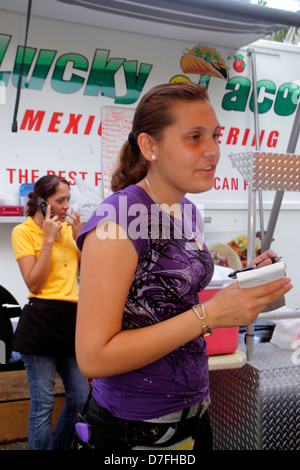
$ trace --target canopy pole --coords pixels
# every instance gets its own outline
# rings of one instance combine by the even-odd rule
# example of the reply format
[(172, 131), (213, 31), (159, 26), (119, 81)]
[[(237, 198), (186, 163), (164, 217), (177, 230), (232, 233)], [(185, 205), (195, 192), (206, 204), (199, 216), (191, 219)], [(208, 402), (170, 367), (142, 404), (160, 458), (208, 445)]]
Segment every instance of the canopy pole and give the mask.
[(18, 79), (17, 92), (14, 111), (12, 126), (12, 132), (17, 132), (18, 130), (17, 116), (18, 112), (20, 98), (22, 82), (23, 74), (23, 70), (25, 58), (26, 50), (28, 35), (30, 19), (31, 16), (32, 0), (28, 0), (27, 18), (26, 23), (26, 27), (25, 40), (23, 48), (23, 52), (22, 61), (20, 67), (19, 77)]
[[(256, 191), (249, 188), (248, 201), (249, 205), (248, 212), (248, 232), (247, 255), (247, 263), (249, 264), (250, 260), (254, 258), (254, 245), (255, 243), (253, 235), (255, 234), (256, 218)], [(248, 362), (253, 362), (254, 358), (254, 322), (246, 327), (246, 353)]]
[[(247, 263), (249, 264), (254, 257), (255, 259), (255, 244), (256, 222), (256, 191), (250, 188), (249, 187), (248, 202), (248, 222), (247, 245)], [(250, 57), (251, 55), (252, 71), (253, 92), (254, 108), (254, 115), (255, 137), (256, 150), (259, 151), (260, 149), (259, 123), (258, 114), (257, 80), (256, 71), (256, 62), (255, 51), (249, 48), (247, 52)], [(254, 358), (254, 322), (246, 327), (246, 350), (248, 362), (253, 362)], [(263, 245), (264, 233), (263, 210), (262, 198), (262, 194), (259, 190), (260, 225), (261, 240)]]

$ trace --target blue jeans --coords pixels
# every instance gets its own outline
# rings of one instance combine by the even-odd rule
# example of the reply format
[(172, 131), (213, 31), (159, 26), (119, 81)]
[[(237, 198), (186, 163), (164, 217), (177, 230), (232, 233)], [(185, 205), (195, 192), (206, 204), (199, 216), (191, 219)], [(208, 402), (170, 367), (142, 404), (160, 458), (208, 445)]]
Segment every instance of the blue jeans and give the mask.
[[(80, 373), (75, 357), (54, 357), (22, 354), (22, 359), (26, 369), (29, 384), (30, 394), (30, 410), (28, 430), (28, 436), (29, 446), (31, 450), (70, 450), (74, 436), (77, 413), (81, 411), (87, 398), (89, 390), (88, 380)], [(52, 432), (52, 421), (51, 417), (55, 402), (54, 390), (56, 371), (59, 374), (63, 382), (65, 390), (65, 403), (58, 420), (54, 434)]]

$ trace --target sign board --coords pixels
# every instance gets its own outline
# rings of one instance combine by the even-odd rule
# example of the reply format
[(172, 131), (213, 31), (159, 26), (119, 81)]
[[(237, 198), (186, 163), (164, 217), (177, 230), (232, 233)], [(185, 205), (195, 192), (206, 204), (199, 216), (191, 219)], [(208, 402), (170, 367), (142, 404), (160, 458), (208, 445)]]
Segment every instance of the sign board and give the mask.
[(110, 193), (110, 183), (112, 175), (117, 166), (120, 149), (127, 139), (132, 126), (132, 121), (134, 113), (134, 109), (117, 107), (102, 107), (102, 162), (103, 188), (104, 196), (107, 197)]
[[(26, 16), (1, 10), (0, 23), (0, 79), (1, 87), (0, 120), (1, 153), (0, 168), (0, 194), (4, 204), (18, 204), (19, 186), (23, 183), (33, 183), (46, 173), (57, 173), (67, 178), (74, 190), (77, 178), (81, 178), (97, 190), (102, 191), (103, 181), (101, 156), (107, 155), (107, 130), (103, 118), (110, 108), (134, 110), (142, 95), (155, 85), (175, 81), (190, 81), (206, 84), (221, 127), (219, 140), (221, 152), (221, 158), (217, 171), (213, 190), (201, 196), (201, 202), (221, 208), (229, 204), (241, 203), (247, 206), (247, 189), (242, 178), (229, 161), (228, 154), (255, 149), (255, 138), (253, 106), (252, 64), (246, 48), (240, 50), (228, 49), (178, 40), (170, 40), (80, 25), (76, 25), (76, 35), (72, 24), (35, 17), (31, 21), (26, 50), (18, 115), (18, 132), (12, 133), (11, 128), (23, 50)], [(255, 45), (256, 55), (260, 145), (262, 151), (285, 153), (299, 99), (299, 68), (300, 48), (261, 41)], [(295, 204), (295, 196), (290, 193), (285, 200)], [(265, 197), (271, 201), (274, 195)]]

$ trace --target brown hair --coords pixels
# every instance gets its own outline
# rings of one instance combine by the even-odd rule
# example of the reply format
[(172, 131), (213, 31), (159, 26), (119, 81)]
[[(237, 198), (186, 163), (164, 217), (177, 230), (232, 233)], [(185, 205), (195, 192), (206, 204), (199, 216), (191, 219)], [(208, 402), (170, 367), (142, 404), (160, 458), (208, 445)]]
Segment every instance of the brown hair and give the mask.
[(62, 183), (67, 184), (70, 188), (69, 182), (60, 176), (54, 175), (47, 175), (42, 177), (36, 182), (32, 192), (28, 193), (28, 200), (26, 208), (26, 214), (29, 216), (34, 216), (38, 208), (37, 202), (37, 198), (40, 197), (46, 200), (53, 195), (56, 191), (59, 184)]
[(137, 143), (138, 135), (143, 132), (148, 134), (157, 141), (161, 139), (165, 128), (171, 125), (175, 122), (175, 117), (173, 111), (173, 106), (176, 101), (209, 101), (209, 97), (205, 86), (190, 82), (188, 83), (172, 83), (160, 85), (153, 88), (143, 96), (135, 111), (131, 132), (128, 141), (126, 141), (121, 149), (119, 156), (119, 164), (112, 177), (111, 188), (115, 192), (128, 186), (137, 183), (146, 176), (148, 169), (148, 163), (141, 153)]

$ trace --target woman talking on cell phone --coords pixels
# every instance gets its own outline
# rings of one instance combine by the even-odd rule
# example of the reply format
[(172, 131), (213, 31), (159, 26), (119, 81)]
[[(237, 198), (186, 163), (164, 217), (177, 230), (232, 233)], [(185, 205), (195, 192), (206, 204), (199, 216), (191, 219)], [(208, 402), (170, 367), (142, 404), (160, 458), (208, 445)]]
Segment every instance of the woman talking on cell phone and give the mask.
[[(12, 243), (15, 255), (24, 280), (29, 290), (28, 302), (24, 307), (14, 336), (13, 349), (21, 353), (26, 370), (29, 384), (31, 401), (28, 432), (30, 450), (63, 449), (71, 449), (77, 412), (81, 410), (88, 393), (88, 382), (79, 371), (75, 356), (75, 330), (78, 294), (78, 273), (80, 257), (75, 241), (82, 227), (79, 213), (67, 214), (69, 208), (70, 190), (69, 183), (61, 177), (54, 175), (46, 175), (37, 181), (32, 192), (28, 196), (26, 221), (16, 226), (12, 233)], [(61, 376), (65, 389), (65, 403), (59, 418), (53, 436), (51, 417), (54, 405), (54, 387), (56, 372)], [(69, 222), (65, 220), (68, 214)]]

